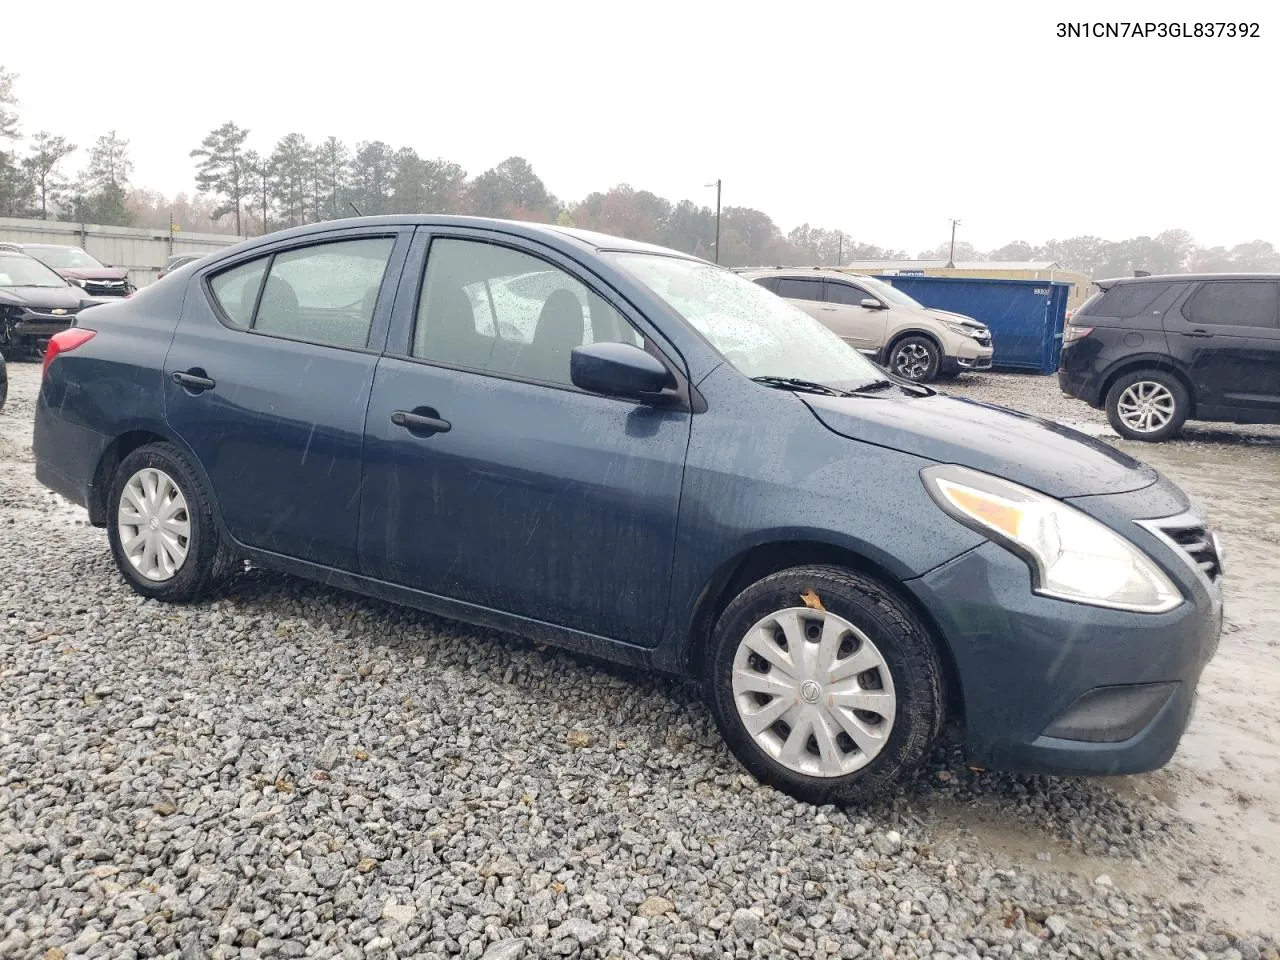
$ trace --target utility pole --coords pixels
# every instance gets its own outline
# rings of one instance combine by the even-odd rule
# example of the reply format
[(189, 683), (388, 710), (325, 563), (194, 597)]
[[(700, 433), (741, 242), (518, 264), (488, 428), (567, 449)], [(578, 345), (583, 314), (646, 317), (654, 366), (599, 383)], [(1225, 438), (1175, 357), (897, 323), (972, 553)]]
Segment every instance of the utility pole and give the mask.
[(947, 268), (955, 269), (954, 257), (955, 243), (955, 237), (956, 227), (962, 222), (958, 219), (950, 219), (951, 227), (950, 251)]
[(721, 210), (721, 188), (722, 182), (719, 178), (712, 184), (706, 184), (708, 188), (714, 186), (716, 190), (716, 219), (714, 251), (714, 262), (719, 264), (720, 260), (720, 232)]
[(842, 231), (838, 231), (838, 247), (837, 266), (841, 266), (843, 259), (843, 235)]

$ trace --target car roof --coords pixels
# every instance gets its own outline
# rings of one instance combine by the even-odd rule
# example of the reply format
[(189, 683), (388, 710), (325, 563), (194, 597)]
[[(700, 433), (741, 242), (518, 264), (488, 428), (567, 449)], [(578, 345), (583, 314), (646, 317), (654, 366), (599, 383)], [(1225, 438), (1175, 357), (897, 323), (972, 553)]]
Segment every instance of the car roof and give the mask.
[(1110, 289), (1112, 286), (1154, 282), (1190, 282), (1224, 280), (1247, 280), (1280, 281), (1280, 273), (1196, 273), (1192, 274), (1166, 274), (1137, 277), (1125, 277), (1093, 280), (1097, 286), (1104, 290)]
[(774, 267), (748, 269), (736, 271), (745, 277), (751, 278), (776, 276), (830, 278), (835, 279), (850, 280), (855, 279), (859, 280), (872, 279), (863, 275), (850, 273), (833, 268), (817, 267)]
[(23, 249), (70, 249), (81, 250), (82, 248), (74, 245), (39, 243), (24, 243), (13, 245), (19, 246)]
[[(530, 239), (565, 242), (575, 247), (600, 252), (646, 252), (692, 260), (700, 259), (689, 254), (657, 245), (561, 225), (481, 217), (445, 215), (383, 215), (325, 221), (275, 232), (226, 248), (226, 252), (234, 251), (238, 253), (283, 240), (305, 237), (337, 230), (366, 227), (453, 226), (492, 230)], [(216, 258), (220, 259), (225, 251), (218, 251)]]

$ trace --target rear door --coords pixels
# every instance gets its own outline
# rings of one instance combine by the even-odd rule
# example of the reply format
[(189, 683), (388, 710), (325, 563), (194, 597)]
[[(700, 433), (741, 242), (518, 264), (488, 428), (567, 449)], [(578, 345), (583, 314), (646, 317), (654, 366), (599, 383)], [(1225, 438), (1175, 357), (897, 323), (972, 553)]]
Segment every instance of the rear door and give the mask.
[(1197, 389), (1198, 409), (1203, 415), (1267, 419), (1280, 412), (1280, 282), (1269, 280), (1210, 280), (1193, 287), (1177, 309), (1166, 312), (1164, 321), (1170, 350), (1190, 373)]
[(824, 284), (823, 322), (852, 346), (868, 352), (875, 352), (883, 347), (887, 327), (888, 309), (862, 307), (862, 301), (869, 299), (881, 304), (880, 299), (855, 284), (836, 280), (827, 279)]
[(646, 646), (656, 644), (664, 621), (691, 413), (588, 394), (571, 385), (568, 353), (583, 342), (619, 341), (642, 345), (676, 370), (682, 369), (669, 347), (659, 344), (629, 307), (572, 261), (531, 241), (461, 228), (422, 229), (399, 296), (387, 353), (379, 363), (367, 414), (364, 487), (360, 499), (360, 561), (364, 573), (405, 587), (574, 630)]
[(163, 369), (167, 422), (203, 466), (230, 533), (242, 544), (320, 564), (355, 571), (363, 422), (377, 359), (384, 342), (396, 281), (411, 238), (411, 230), (387, 228), (306, 236), (245, 258), (193, 281)]

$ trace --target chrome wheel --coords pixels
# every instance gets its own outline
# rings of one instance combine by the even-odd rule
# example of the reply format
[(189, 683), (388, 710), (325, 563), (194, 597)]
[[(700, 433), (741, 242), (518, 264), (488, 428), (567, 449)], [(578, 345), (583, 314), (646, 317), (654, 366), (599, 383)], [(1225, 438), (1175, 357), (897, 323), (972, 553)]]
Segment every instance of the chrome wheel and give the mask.
[(1166, 427), (1174, 417), (1176, 410), (1176, 401), (1170, 390), (1160, 382), (1141, 380), (1126, 387), (1119, 396), (1116, 409), (1118, 417), (1128, 428), (1136, 433), (1154, 433)]
[(892, 730), (897, 706), (893, 683), (886, 661), (871, 640), (848, 620), (827, 611), (803, 607), (780, 610), (761, 619), (745, 634), (736, 651), (732, 671), (732, 688), (738, 716), (758, 747), (789, 770), (814, 777), (840, 777), (866, 766), (884, 747)]
[(927, 375), (933, 363), (933, 358), (929, 349), (922, 343), (918, 341), (910, 341), (897, 348), (894, 352), (891, 368), (897, 374), (911, 380), (919, 380)]
[(161, 470), (148, 467), (136, 472), (124, 486), (118, 506), (117, 521), (121, 551), (133, 567), (147, 579), (159, 582), (171, 579), (181, 568), (187, 557), (190, 543), (191, 521), (185, 497), (173, 479)]

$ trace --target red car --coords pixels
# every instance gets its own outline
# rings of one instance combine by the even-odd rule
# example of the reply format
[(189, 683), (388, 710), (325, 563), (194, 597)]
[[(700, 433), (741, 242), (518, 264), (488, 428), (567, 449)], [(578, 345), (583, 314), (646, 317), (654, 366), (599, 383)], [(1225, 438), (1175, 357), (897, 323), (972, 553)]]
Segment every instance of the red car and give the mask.
[(136, 289), (128, 277), (128, 271), (122, 267), (111, 267), (100, 262), (78, 246), (31, 243), (3, 243), (0, 247), (21, 252), (45, 264), (71, 283), (93, 296), (130, 296)]

